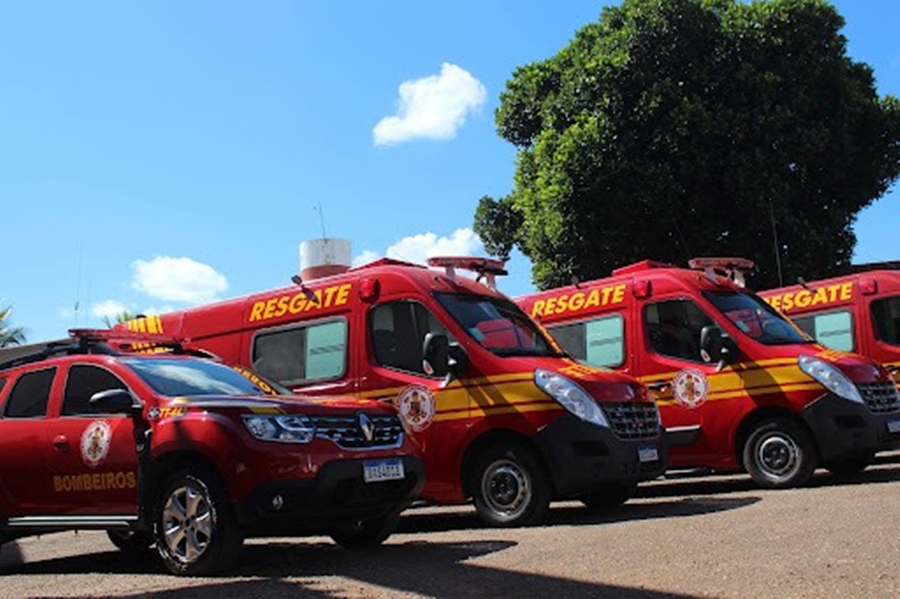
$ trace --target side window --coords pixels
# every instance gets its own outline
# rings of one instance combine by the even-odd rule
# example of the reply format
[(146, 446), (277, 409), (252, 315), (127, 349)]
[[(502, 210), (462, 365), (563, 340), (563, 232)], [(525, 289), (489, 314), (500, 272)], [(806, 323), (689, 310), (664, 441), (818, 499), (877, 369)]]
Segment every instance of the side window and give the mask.
[(422, 349), (425, 335), (430, 332), (449, 334), (441, 322), (426, 308), (420, 303), (409, 301), (399, 301), (382, 304), (375, 307), (369, 312), (369, 330), (376, 364), (424, 375), (422, 364)]
[(814, 315), (794, 317), (793, 322), (805, 333), (823, 345), (830, 348), (843, 351), (852, 351), (855, 346), (853, 334), (853, 324), (851, 311), (846, 310)]
[(621, 366), (624, 362), (625, 351), (624, 338), (624, 319), (621, 315), (616, 314), (602, 318), (548, 328), (560, 344), (574, 357), (595, 366), (608, 367), (614, 367)]
[(875, 328), (876, 338), (880, 341), (893, 345), (900, 345), (900, 296), (894, 296), (873, 301), (871, 305), (871, 313)]
[(290, 385), (339, 377), (345, 372), (347, 339), (347, 325), (345, 319), (339, 319), (280, 329), (260, 332), (253, 340), (252, 357), (254, 368), (260, 373), (282, 384)]
[(704, 362), (700, 354), (700, 333), (703, 327), (715, 324), (709, 316), (691, 300), (679, 300), (662, 301), (645, 306), (644, 311), (645, 332), (651, 349), (656, 353), (664, 356), (696, 362)]
[(10, 392), (4, 414), (8, 418), (31, 418), (42, 417), (46, 415), (52, 383), (56, 372), (56, 368), (50, 368), (34, 372), (26, 373), (19, 378)]
[(127, 389), (126, 385), (116, 376), (107, 370), (99, 367), (86, 365), (75, 365), (69, 369), (61, 414), (65, 416), (97, 414), (101, 412), (89, 403), (90, 397), (97, 392), (113, 389)]

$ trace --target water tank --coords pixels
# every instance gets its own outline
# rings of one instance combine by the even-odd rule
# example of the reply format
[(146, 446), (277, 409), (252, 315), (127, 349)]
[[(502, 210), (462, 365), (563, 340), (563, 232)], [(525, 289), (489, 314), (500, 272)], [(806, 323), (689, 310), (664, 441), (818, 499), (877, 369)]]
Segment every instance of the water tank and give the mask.
[(301, 242), (299, 247), (300, 263), (300, 277), (306, 281), (342, 273), (348, 270), (351, 265), (351, 241), (346, 239), (320, 238)]

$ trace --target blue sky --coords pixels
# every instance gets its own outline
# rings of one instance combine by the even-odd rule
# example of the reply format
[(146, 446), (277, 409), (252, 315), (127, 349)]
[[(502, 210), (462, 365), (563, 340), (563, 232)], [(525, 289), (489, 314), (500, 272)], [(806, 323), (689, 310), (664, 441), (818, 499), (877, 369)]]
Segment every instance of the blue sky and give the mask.
[[(151, 313), (286, 285), (299, 268), (298, 243), (323, 236), (351, 239), (354, 261), (385, 255), (420, 261), (433, 254), (482, 254), (483, 248), (471, 229), (475, 206), (482, 195), (502, 196), (511, 191), (515, 150), (495, 133), (493, 113), (513, 68), (554, 55), (608, 3), (579, 0), (543, 3), (502, 0), (438, 3), (405, 1), (361, 2), (173, 0), (154, 2), (4, 2), (0, 8), (0, 201), (5, 251), (0, 306), (13, 305), (12, 324), (24, 327), (29, 341), (60, 337), (72, 326), (101, 326), (103, 316), (126, 310)], [(900, 94), (900, 43), (895, 41), (900, 5), (892, 0), (844, 0), (834, 3), (845, 18), (851, 56), (874, 67), (880, 94)], [(856, 262), (899, 259), (895, 230), (900, 211), (896, 187), (860, 215)], [(513, 296), (531, 291), (530, 263), (516, 253), (500, 288)]]

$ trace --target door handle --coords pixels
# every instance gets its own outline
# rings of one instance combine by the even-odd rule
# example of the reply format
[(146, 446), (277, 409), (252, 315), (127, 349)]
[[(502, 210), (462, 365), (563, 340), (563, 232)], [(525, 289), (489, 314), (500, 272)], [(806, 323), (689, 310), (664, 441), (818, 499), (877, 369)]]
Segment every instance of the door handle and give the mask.
[(59, 451), (67, 452), (69, 448), (69, 444), (68, 440), (66, 436), (61, 434), (55, 436), (53, 440), (54, 445)]

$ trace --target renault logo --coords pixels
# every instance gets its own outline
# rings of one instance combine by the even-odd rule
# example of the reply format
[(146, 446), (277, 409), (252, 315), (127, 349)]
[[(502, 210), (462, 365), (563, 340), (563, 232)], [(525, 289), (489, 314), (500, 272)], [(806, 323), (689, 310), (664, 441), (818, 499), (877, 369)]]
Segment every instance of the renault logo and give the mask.
[(375, 426), (371, 419), (365, 413), (359, 413), (358, 418), (358, 427), (367, 443), (372, 443), (375, 432)]

